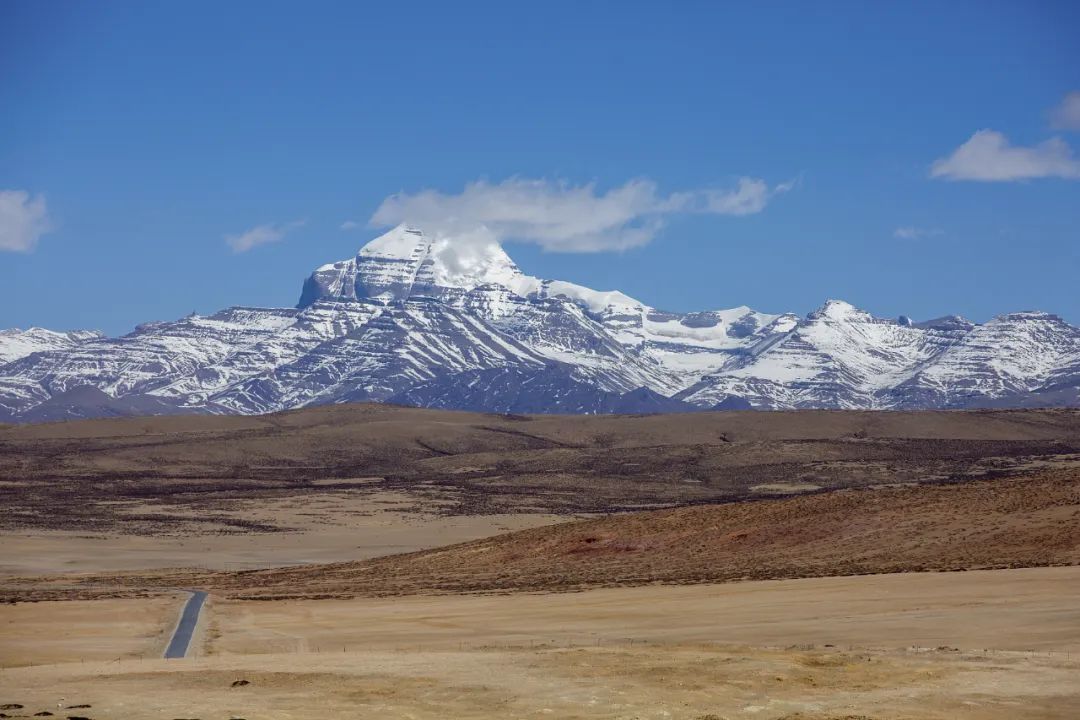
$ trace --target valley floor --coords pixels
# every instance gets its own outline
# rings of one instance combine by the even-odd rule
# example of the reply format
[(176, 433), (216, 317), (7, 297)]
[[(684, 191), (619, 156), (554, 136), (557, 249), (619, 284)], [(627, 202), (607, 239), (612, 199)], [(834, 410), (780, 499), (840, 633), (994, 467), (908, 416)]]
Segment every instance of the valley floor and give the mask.
[(766, 581), (683, 587), (659, 586), (592, 590), (578, 593), (259, 602), (214, 599), (207, 605), (196, 658), (157, 660), (183, 600), (178, 596), (147, 599), (22, 603), (0, 607), (5, 639), (0, 647), (0, 704), (21, 703), (27, 716), (62, 703), (91, 705), (77, 713), (90, 718), (531, 717), (630, 718), (742, 718), (820, 720), (827, 718), (1076, 718), (1080, 712), (1080, 567), (1065, 567)]
[[(338, 494), (325, 493), (311, 496), (241, 502), (233, 514), (248, 521), (281, 523), (289, 530), (274, 532), (200, 533), (122, 534), (113, 530), (83, 531), (39, 529), (0, 530), (0, 575), (30, 576), (79, 573), (103, 573), (178, 568), (232, 571), (359, 560), (438, 547), (522, 529), (571, 520), (575, 517), (535, 513), (448, 516), (417, 509), (415, 500), (404, 493)], [(200, 516), (197, 509), (169, 507), (167, 511), (179, 521)]]
[[(1080, 414), (1072, 411), (945, 413), (735, 413), (634, 417), (504, 417), (355, 404), (255, 418), (172, 417), (0, 428), (0, 713), (9, 717), (120, 719), (535, 718), (838, 720), (1080, 718)], [(181, 588), (209, 591), (187, 658), (161, 659), (187, 597)]]

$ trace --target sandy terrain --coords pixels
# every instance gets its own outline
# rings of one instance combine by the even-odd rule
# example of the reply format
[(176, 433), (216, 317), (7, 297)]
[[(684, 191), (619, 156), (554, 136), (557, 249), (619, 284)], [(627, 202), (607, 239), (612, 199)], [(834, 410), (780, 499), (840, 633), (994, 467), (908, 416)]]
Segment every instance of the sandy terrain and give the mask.
[(160, 656), (176, 622), (186, 593), (170, 593), (155, 598), (99, 601), (52, 602), (0, 606), (0, 666), (7, 668), (17, 665), (105, 660), (139, 657), (154, 658)]
[[(1075, 682), (1080, 663), (1063, 657), (981, 653), (772, 649), (687, 645), (606, 648), (411, 651), (203, 658), (191, 661), (126, 661), (108, 664), (65, 665), (4, 671), (0, 684), (2, 702), (24, 705), (27, 715), (49, 707), (61, 717), (73, 712), (92, 719), (229, 718), (309, 720), (313, 718), (580, 718), (706, 720), (743, 718), (761, 720), (1073, 720), (1080, 712), (1080, 693)], [(58, 696), (64, 706), (88, 705), (80, 710), (57, 711)]]
[[(449, 515), (412, 511), (413, 503), (402, 493), (317, 493), (281, 498), (237, 500), (227, 514), (255, 522), (276, 522), (291, 529), (282, 532), (134, 534), (39, 529), (1, 534), (0, 574), (23, 575), (102, 572), (185, 567), (228, 571), (362, 559), (438, 547), (521, 529), (570, 520), (575, 516), (521, 513), (508, 515)], [(194, 508), (171, 508), (175, 518), (197, 514)], [(142, 507), (141, 512), (160, 512), (158, 508)]]
[(559, 646), (638, 642), (712, 642), (757, 645), (828, 644), (865, 647), (954, 646), (965, 649), (1032, 650), (1066, 650), (1080, 654), (1080, 566), (955, 573), (925, 573), (750, 582), (677, 587), (659, 586), (592, 590), (576, 593), (263, 602), (217, 600), (210, 626), (222, 634), (207, 647), (213, 653), (243, 653), (342, 648), (389, 649), (412, 646), (451, 650), (461, 646), (553, 644)]
[[(27, 714), (56, 706), (57, 699), (93, 706), (77, 712), (93, 718), (577, 717), (584, 718), (752, 718), (802, 720), (933, 718), (1074, 718), (1080, 711), (1080, 660), (1079, 568), (1037, 569), (737, 583), (718, 586), (606, 589), (571, 594), (335, 601), (217, 602), (211, 609), (204, 657), (172, 661), (128, 659), (7, 669), (0, 672), (0, 703), (22, 703)], [(40, 617), (96, 618), (111, 601), (36, 604)], [(0, 619), (26, 607), (0, 608)]]

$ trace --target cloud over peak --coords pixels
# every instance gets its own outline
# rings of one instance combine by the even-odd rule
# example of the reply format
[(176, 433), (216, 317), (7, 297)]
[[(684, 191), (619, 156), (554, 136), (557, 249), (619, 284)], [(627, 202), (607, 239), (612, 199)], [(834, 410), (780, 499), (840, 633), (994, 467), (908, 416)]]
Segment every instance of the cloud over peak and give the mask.
[(468, 183), (460, 194), (448, 194), (428, 189), (413, 194), (401, 193), (385, 198), (370, 220), (373, 226), (385, 226), (406, 223), (433, 233), (467, 236), (480, 230), (500, 241), (511, 240), (534, 243), (548, 250), (562, 252), (593, 252), (628, 249), (646, 244), (652, 240), (663, 225), (665, 216), (680, 213), (697, 213), (740, 216), (761, 212), (773, 196), (791, 189), (791, 183), (770, 188), (762, 179), (741, 178), (733, 189), (709, 189), (660, 195), (656, 183), (647, 179), (636, 179), (601, 193), (595, 183), (580, 185), (540, 179), (511, 178), (495, 184), (483, 180)]
[(281, 241), (287, 233), (305, 224), (303, 219), (289, 223), (281, 224), (263, 224), (250, 229), (242, 233), (225, 236), (225, 243), (236, 253), (242, 253), (258, 246)]
[(33, 197), (27, 192), (22, 190), (0, 190), (0, 251), (29, 252), (35, 248), (40, 237), (52, 229), (52, 224), (48, 217), (45, 197), (39, 194)]
[(985, 129), (979, 131), (947, 157), (939, 159), (933, 163), (930, 173), (931, 177), (952, 180), (969, 180), (991, 182), (1017, 181), (1044, 178), (1080, 179), (1080, 162), (1074, 158), (1070, 147), (1061, 138), (1053, 138), (1034, 146), (1028, 147), (1011, 145), (1005, 135), (993, 130)]

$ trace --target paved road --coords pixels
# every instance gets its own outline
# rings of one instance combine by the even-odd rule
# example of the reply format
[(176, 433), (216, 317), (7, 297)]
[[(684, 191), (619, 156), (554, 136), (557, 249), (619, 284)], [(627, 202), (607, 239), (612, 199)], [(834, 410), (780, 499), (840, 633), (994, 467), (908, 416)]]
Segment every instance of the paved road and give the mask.
[(185, 605), (178, 623), (169, 644), (164, 653), (164, 658), (183, 658), (186, 654), (202, 608), (207, 596), (207, 592), (199, 591), (192, 591), (190, 596)]

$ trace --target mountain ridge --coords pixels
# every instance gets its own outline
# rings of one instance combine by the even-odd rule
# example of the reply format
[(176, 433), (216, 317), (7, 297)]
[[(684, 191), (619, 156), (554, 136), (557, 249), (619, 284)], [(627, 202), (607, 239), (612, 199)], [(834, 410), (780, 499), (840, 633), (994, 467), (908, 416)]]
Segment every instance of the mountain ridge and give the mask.
[[(0, 420), (19, 421), (147, 412), (264, 413), (317, 404), (367, 400), (497, 412), (627, 413), (692, 411), (717, 407), (899, 409), (1080, 405), (1080, 330), (1053, 314), (1037, 311), (1008, 312), (980, 325), (953, 314), (921, 322), (878, 318), (842, 300), (831, 299), (807, 315), (761, 313), (748, 307), (685, 313), (661, 311), (624, 294), (526, 275), (497, 243), (485, 238), (452, 238), (401, 225), (366, 244), (354, 257), (320, 266), (304, 282), (296, 308), (230, 307), (213, 314), (143, 324), (118, 339), (91, 332), (59, 333), (40, 329), (0, 331)], [(94, 387), (100, 394), (71, 391)]]

